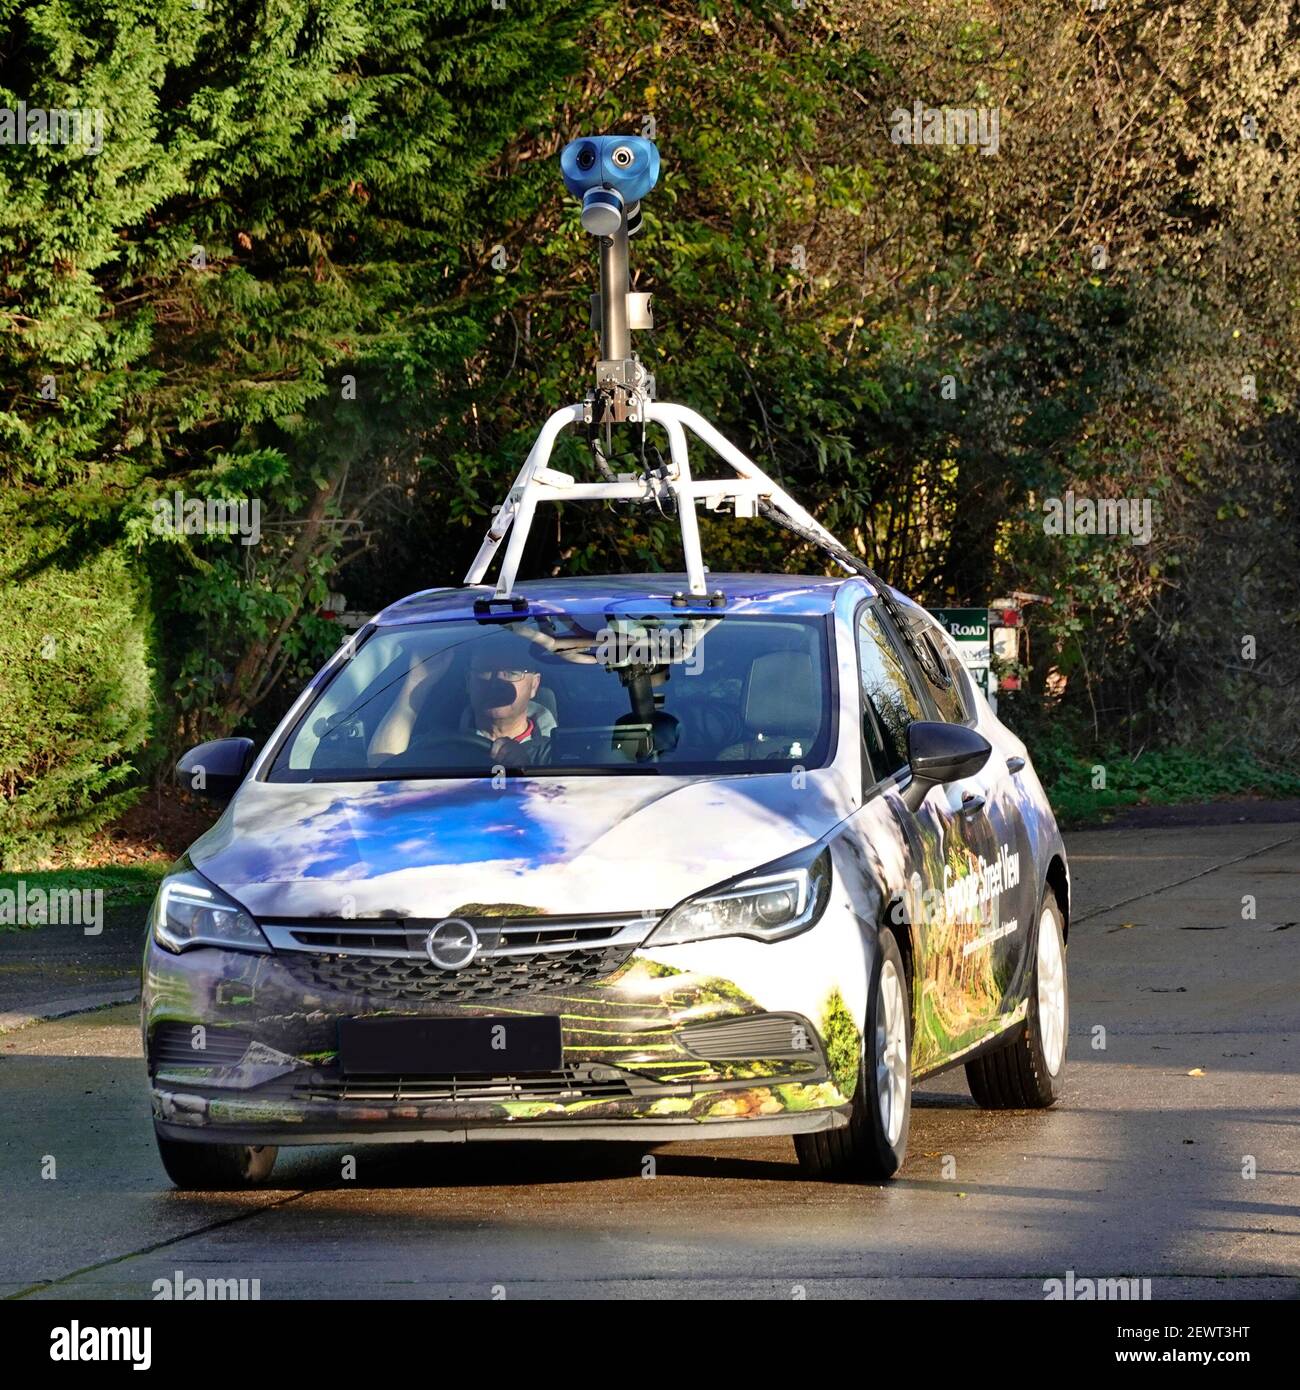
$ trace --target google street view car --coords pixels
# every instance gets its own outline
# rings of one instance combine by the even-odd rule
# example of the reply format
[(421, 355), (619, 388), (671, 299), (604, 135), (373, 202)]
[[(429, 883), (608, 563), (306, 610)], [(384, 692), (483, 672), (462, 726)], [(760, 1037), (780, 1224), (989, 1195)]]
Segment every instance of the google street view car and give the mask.
[[(427, 591), (393, 604), (352, 637), (313, 680), (260, 753), (243, 738), (207, 743), (180, 760), (178, 775), (230, 804), (164, 881), (151, 914), (144, 961), (143, 1030), (158, 1144), (167, 1173), (182, 1187), (238, 1186), (267, 1179), (279, 1145), (559, 1138), (647, 1140), (791, 1134), (805, 1169), (818, 1176), (882, 1180), (904, 1161), (913, 1081), (962, 1062), (975, 1100), (990, 1108), (1049, 1106), (1059, 1096), (1068, 1029), (1066, 967), (1070, 883), (1060, 832), (1023, 746), (993, 715), (937, 622), (876, 575), (697, 413), (654, 400), (652, 380), (630, 350), (629, 331), (648, 318), (646, 297), (627, 293), (627, 244), (659, 165), (649, 141), (607, 136), (570, 145), (562, 165), (601, 253), (598, 387), (546, 421), (462, 586)], [(516, 582), (525, 541), (538, 505), (595, 500), (654, 505), (680, 522), (683, 573)], [(720, 514), (767, 518), (831, 557), (842, 575), (715, 575), (704, 569), (695, 515), (701, 504)], [(616, 474), (598, 440), (613, 427), (666, 434), (670, 460)], [(587, 430), (597, 482), (548, 466), (562, 429)], [(688, 430), (734, 470), (726, 479), (692, 475)], [(504, 543), (496, 585), (483, 581)]]

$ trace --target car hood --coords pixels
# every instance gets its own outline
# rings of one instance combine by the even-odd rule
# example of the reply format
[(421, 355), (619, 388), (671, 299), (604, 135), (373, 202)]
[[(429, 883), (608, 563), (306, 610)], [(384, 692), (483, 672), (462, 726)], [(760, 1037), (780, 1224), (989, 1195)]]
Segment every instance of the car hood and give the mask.
[(489, 780), (319, 784), (245, 783), (222, 817), (190, 850), (193, 865), (258, 917), (440, 917), (472, 912), (613, 913), (660, 912), (694, 893), (815, 842), (854, 809), (850, 790), (833, 769), (799, 775), (771, 774), (719, 778), (649, 776), (566, 779), (509, 779), (498, 789)]

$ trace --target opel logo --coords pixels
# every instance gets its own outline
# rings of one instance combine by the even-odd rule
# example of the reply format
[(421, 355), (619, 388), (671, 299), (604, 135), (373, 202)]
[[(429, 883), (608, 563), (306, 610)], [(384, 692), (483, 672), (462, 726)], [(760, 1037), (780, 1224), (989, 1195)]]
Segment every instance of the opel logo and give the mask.
[(429, 932), (425, 941), (425, 950), (432, 964), (443, 970), (459, 970), (469, 965), (476, 955), (480, 946), (479, 936), (474, 927), (462, 919), (450, 918), (437, 923)]

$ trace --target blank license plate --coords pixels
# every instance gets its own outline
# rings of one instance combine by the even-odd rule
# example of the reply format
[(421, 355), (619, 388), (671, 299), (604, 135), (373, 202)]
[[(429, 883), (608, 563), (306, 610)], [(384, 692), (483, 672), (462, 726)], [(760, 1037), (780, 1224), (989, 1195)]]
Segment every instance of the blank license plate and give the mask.
[(344, 1075), (492, 1075), (559, 1071), (562, 1058), (561, 1030), (558, 1016), (433, 1019), (403, 1018), (346, 1019), (339, 1022), (339, 1054)]

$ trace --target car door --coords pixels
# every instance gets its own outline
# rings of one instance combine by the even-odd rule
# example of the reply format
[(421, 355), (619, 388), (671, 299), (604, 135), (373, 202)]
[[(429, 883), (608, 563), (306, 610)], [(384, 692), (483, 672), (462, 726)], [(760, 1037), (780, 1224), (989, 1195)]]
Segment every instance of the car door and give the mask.
[(993, 977), (991, 954), (982, 944), (998, 916), (997, 900), (983, 892), (998, 853), (984, 786), (977, 777), (931, 789), (915, 814), (904, 804), (899, 788), (907, 784), (907, 726), (915, 720), (935, 718), (915, 663), (878, 600), (860, 607), (855, 621), (862, 701), (864, 750), (874, 779), (899, 822), (910, 849), (909, 878), (902, 905), (913, 932), (913, 1070), (920, 1075), (981, 1040), (997, 1023), (1003, 994)]
[[(1023, 761), (1008, 757), (999, 745), (996, 728), (985, 727), (994, 749), (985, 767), (971, 780), (971, 790), (984, 797), (984, 812), (992, 826), (996, 857), (996, 911), (987, 929), (988, 941), (975, 949), (989, 950), (992, 979), (1003, 995), (999, 1013), (1009, 1022), (1021, 1003), (1031, 976), (1030, 953), (1038, 907), (1038, 887), (1033, 858), (1033, 846), (1021, 809), (1020, 796), (1015, 777)], [(917, 663), (924, 690), (939, 719), (975, 726), (977, 722), (973, 685), (947, 635), (938, 624), (920, 610), (906, 610), (912, 633), (930, 659)]]

